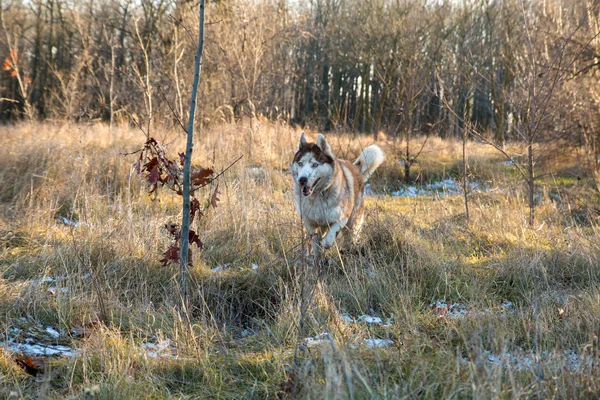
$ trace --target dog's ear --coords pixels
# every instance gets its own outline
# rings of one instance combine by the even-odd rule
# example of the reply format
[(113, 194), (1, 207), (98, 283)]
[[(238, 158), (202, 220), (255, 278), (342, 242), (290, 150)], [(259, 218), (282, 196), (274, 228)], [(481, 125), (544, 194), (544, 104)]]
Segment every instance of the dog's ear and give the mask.
[(305, 144), (307, 143), (307, 139), (306, 138), (304, 130), (303, 132), (302, 130), (300, 140), (298, 144), (298, 150)]
[(330, 146), (323, 135), (319, 133), (317, 141), (317, 145), (321, 150), (324, 154), (332, 158), (336, 158), (333, 155), (332, 151)]

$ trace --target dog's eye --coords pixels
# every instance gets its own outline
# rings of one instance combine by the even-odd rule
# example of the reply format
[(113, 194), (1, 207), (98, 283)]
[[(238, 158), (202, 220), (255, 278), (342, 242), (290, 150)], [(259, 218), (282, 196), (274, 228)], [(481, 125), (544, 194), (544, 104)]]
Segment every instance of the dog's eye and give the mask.
[(303, 166), (303, 162), (298, 162), (298, 166), (301, 167)]
[(316, 168), (320, 165), (317, 163), (313, 163), (312, 166), (314, 168)]

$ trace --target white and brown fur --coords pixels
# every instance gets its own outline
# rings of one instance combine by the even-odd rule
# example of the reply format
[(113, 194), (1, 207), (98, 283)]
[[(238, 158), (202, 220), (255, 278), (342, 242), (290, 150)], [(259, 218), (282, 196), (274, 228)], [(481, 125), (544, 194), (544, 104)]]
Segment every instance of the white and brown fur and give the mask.
[(356, 161), (352, 164), (348, 161), (337, 159), (323, 135), (319, 135), (316, 144), (307, 141), (303, 131), (291, 167), (294, 183), (294, 191), (297, 210), (305, 227), (312, 238), (312, 246), (315, 259), (319, 263), (321, 256), (321, 248), (329, 248), (333, 246), (337, 235), (341, 230), (345, 246), (355, 241), (362, 227), (364, 216), (364, 206), (363, 197), (365, 183), (378, 166), (384, 161), (384, 154), (378, 146), (372, 145), (364, 149)]

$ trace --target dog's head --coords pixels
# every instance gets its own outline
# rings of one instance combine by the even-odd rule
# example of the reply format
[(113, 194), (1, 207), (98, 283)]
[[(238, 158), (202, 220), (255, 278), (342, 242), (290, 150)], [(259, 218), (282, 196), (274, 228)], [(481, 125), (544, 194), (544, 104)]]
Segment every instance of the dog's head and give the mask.
[(333, 178), (334, 164), (335, 158), (328, 143), (323, 135), (319, 134), (317, 143), (309, 143), (306, 139), (304, 132), (302, 132), (297, 151), (295, 154), (292, 165), (292, 174), (294, 181), (301, 189), (303, 196), (309, 196), (316, 190), (326, 188)]

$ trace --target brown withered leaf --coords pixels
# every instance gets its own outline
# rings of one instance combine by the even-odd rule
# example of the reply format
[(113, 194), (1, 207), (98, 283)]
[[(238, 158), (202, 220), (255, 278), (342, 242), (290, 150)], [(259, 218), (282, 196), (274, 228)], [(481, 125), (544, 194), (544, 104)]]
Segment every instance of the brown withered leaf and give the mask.
[(158, 165), (155, 165), (149, 172), (147, 176), (147, 180), (150, 185), (156, 185), (160, 180), (160, 174), (159, 170)]
[(217, 184), (211, 197), (211, 206), (214, 208), (216, 208), (220, 200), (217, 196), (221, 193), (218, 192), (218, 184)]
[(199, 169), (194, 168), (191, 172), (190, 177), (191, 184), (196, 187), (200, 187), (200, 186), (204, 185), (210, 181), (210, 177), (213, 173), (213, 170), (210, 168), (206, 168), (198, 167)]
[(189, 242), (190, 244), (195, 243), (199, 249), (203, 247), (203, 244), (200, 239), (196, 232), (190, 229), (189, 232)]
[(195, 197), (191, 197), (190, 204), (190, 223), (193, 222), (195, 216), (197, 212), (201, 215), (203, 213), (199, 211), (200, 207), (200, 203)]
[(180, 250), (178, 245), (176, 244), (172, 244), (163, 254), (163, 258), (159, 261), (165, 266), (170, 262), (178, 263), (179, 261), (179, 252)]
[(159, 161), (157, 157), (153, 157), (151, 160), (144, 164), (143, 169), (141, 170), (149, 172), (150, 171), (156, 166), (159, 164)]
[(27, 373), (35, 377), (39, 374), (43, 373), (44, 366), (43, 359), (38, 357), (34, 358), (32, 356), (20, 355), (15, 356), (15, 362)]

